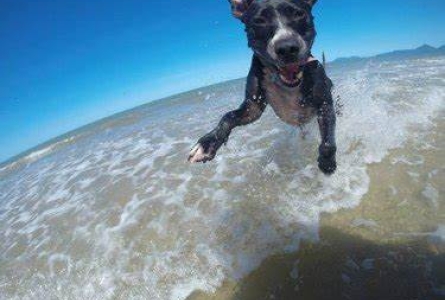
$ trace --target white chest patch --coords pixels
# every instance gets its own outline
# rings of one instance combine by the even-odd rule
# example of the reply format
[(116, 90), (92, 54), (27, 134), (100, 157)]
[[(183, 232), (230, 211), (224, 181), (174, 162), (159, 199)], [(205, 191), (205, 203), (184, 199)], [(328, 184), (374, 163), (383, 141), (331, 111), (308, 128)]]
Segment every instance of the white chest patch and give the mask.
[(292, 125), (302, 125), (309, 122), (315, 115), (315, 109), (312, 107), (304, 104), (303, 100), (303, 96), (300, 89), (301, 86), (293, 87), (288, 87), (282, 84), (276, 73), (266, 68), (264, 70), (264, 83), (263, 81), (267, 101), (273, 109), (277, 116), (283, 121)]

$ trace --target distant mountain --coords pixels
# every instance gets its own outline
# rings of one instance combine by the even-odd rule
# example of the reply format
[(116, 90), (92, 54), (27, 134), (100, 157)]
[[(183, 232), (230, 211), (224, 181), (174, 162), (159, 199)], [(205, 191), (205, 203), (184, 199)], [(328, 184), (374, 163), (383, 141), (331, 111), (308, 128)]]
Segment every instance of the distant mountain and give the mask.
[(445, 45), (437, 48), (426, 44), (414, 49), (402, 50), (398, 50), (369, 57), (361, 57), (355, 56), (351, 57), (339, 58), (329, 63), (335, 65), (346, 64), (351, 64), (362, 63), (370, 61), (389, 61), (409, 59), (413, 59), (426, 57), (445, 56)]

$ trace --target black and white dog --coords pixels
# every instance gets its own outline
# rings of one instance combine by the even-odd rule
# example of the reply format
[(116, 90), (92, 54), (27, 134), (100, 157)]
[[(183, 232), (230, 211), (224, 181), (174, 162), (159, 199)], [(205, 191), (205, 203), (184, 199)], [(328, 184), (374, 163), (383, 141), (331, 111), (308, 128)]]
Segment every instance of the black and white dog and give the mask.
[(244, 23), (247, 34), (249, 47), (254, 51), (251, 66), (246, 85), (245, 99), (239, 108), (224, 115), (216, 128), (201, 138), (191, 151), (188, 160), (192, 162), (205, 162), (213, 159), (221, 145), (227, 142), (232, 129), (237, 126), (249, 124), (259, 119), (268, 104), (272, 107), (278, 117), (285, 122), (293, 125), (300, 126), (310, 121), (313, 117), (317, 116), (321, 138), (319, 149), (318, 165), (321, 171), (327, 174), (332, 174), (336, 169), (336, 151), (335, 132), (336, 116), (331, 93), (332, 83), (326, 74), (322, 64), (312, 57), (311, 50), (316, 34), (314, 26), (314, 19), (311, 12), (313, 6), (317, 0), (230, 0), (233, 15), (238, 18)]

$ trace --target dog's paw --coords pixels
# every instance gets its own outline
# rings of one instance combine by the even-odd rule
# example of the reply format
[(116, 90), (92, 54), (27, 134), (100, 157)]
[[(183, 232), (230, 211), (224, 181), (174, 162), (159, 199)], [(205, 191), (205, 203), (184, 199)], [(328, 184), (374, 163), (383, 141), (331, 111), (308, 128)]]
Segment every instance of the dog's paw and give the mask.
[(209, 151), (206, 152), (203, 146), (199, 143), (197, 143), (192, 149), (189, 154), (188, 161), (191, 163), (203, 162), (204, 163), (211, 160), (215, 157), (216, 151), (213, 152)]
[(217, 151), (221, 146), (224, 143), (215, 137), (217, 136), (212, 132), (199, 139), (196, 145), (192, 149), (189, 154), (188, 161), (192, 163), (201, 162), (205, 163), (211, 160), (215, 157)]
[(328, 157), (319, 155), (321, 156), (318, 157), (318, 166), (319, 168), (324, 174), (329, 175), (333, 174), (336, 171), (337, 167), (335, 156)]

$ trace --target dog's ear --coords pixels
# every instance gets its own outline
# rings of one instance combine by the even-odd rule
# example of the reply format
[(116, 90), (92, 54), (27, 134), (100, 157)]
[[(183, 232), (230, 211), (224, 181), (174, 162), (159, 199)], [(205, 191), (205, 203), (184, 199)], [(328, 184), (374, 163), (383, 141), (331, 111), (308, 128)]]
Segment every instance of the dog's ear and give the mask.
[(318, 0), (302, 0), (302, 1), (311, 7), (313, 7), (317, 1)]
[(243, 15), (247, 10), (250, 5), (253, 1), (254, 0), (229, 0), (231, 7), (232, 13), (236, 18), (241, 19)]

